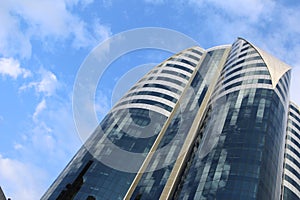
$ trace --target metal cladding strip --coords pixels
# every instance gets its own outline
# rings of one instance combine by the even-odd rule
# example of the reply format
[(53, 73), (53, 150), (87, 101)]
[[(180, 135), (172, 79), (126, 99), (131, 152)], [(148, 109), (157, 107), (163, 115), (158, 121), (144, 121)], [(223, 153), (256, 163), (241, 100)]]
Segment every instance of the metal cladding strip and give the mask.
[(137, 83), (135, 86), (141, 86), (145, 84), (161, 84), (167, 86), (169, 86), (177, 90), (181, 91), (184, 87), (183, 87), (171, 82), (160, 80), (145, 80), (145, 81)]
[[(295, 139), (295, 142), (300, 144), (300, 139), (293, 133), (289, 131), (288, 130), (288, 134), (294, 141)], [(300, 173), (300, 169), (299, 167), (299, 171)], [(287, 142), (289, 142), (288, 140)]]
[[(218, 88), (218, 90), (216, 90), (216, 93), (220, 92), (226, 88), (226, 87), (238, 82), (249, 80), (258, 79), (262, 79), (269, 80), (269, 79), (268, 75), (247, 75), (249, 76), (245, 76), (238, 78), (237, 78), (225, 84), (221, 87)], [(255, 88), (256, 85), (257, 84), (253, 84)], [(244, 84), (247, 85), (251, 85), (249, 84)], [(264, 84), (267, 85), (269, 84)], [(237, 87), (239, 86), (234, 86)]]
[(134, 90), (127, 93), (120, 100), (122, 100), (130, 96), (134, 96), (135, 94), (133, 93), (144, 92), (155, 92), (167, 95), (176, 99), (178, 99), (180, 95), (177, 94), (167, 90), (159, 88), (150, 88), (152, 87), (147, 88), (143, 87), (144, 88), (138, 88)]
[(249, 84), (247, 85), (242, 85), (234, 87), (220, 93), (221, 94), (215, 93), (214, 93), (212, 97), (211, 102), (213, 102), (222, 97), (226, 95), (227, 94), (231, 93), (235, 91), (238, 91), (242, 89), (249, 89), (258, 87), (259, 88), (272, 89), (272, 86), (267, 84)]
[(176, 80), (181, 82), (185, 84), (189, 81), (185, 79), (171, 74), (163, 73), (159, 72), (161, 73), (157, 73), (152, 75), (152, 74), (147, 77), (147, 78), (151, 78), (158, 79), (156, 78), (161, 78), (165, 77), (163, 78), (168, 78)]
[(136, 108), (147, 109), (153, 111), (154, 111), (167, 117), (171, 116), (170, 115), (170, 112), (160, 107), (153, 105), (146, 104), (142, 103), (129, 103), (131, 104), (127, 104), (125, 105), (119, 106), (115, 108), (110, 111), (112, 113), (116, 111), (130, 108)]
[(175, 68), (161, 68), (161, 72), (160, 73), (162, 74), (167, 73), (162, 71), (169, 71), (176, 72), (180, 74), (184, 75), (190, 78), (191, 74), (188, 72), (181, 69)]
[(119, 106), (123, 105), (127, 105), (125, 103), (129, 101), (136, 100), (147, 100), (149, 99), (162, 103), (171, 107), (174, 108), (175, 104), (175, 103), (162, 97), (155, 96), (149, 95), (145, 94), (147, 95), (135, 95), (125, 98), (118, 102), (117, 106), (116, 104), (116, 109)]
[(223, 67), (226, 61), (226, 59), (230, 51), (231, 45), (222, 45), (224, 46), (215, 47), (208, 50), (211, 50), (222, 49), (226, 48), (222, 59), (219, 64), (218, 68), (220, 73), (216, 73), (215, 80), (214, 79), (214, 84), (211, 84), (206, 95), (205, 96), (201, 105), (198, 112), (197, 111), (196, 117), (193, 122), (192, 126), (188, 134), (179, 154), (181, 156), (177, 158), (177, 159), (165, 186), (161, 194), (160, 198), (161, 200), (168, 199), (172, 199), (172, 197), (176, 189), (178, 181), (179, 181), (180, 177), (178, 176), (184, 169), (185, 164), (187, 159), (188, 159), (188, 154), (192, 151), (193, 147), (193, 145), (192, 144), (197, 136), (197, 131), (200, 123), (203, 121), (207, 105), (209, 104), (209, 101), (219, 77), (220, 76), (216, 76), (221, 73)]
[(196, 64), (200, 61), (197, 61), (185, 55), (186, 52), (183, 54), (178, 55), (176, 58), (173, 59), (184, 59), (194, 64), (194, 65), (198, 65)]
[[(230, 73), (236, 69), (244, 65), (246, 63), (241, 62), (241, 63), (236, 64), (235, 63), (233, 67), (233, 63), (226, 65), (225, 63), (226, 68), (223, 69), (227, 72), (225, 73)], [(251, 65), (252, 64), (265, 64), (263, 60), (250, 60), (246, 62), (248, 63), (247, 64)], [(237, 60), (236, 60), (236, 63), (239, 61)], [(224, 74), (222, 75), (221, 76), (221, 77), (225, 75)], [(243, 60), (244, 59), (239, 59), (239, 60)], [(239, 55), (238, 53), (237, 55)], [(236, 58), (235, 56), (234, 58)]]
[[(243, 69), (231, 74), (230, 75), (225, 77), (223, 81), (224, 82), (225, 82), (229, 79), (234, 77), (243, 73), (252, 72), (263, 71), (267, 71), (263, 68), (259, 68), (253, 67), (251, 68)], [(271, 77), (269, 76), (271, 75), (264, 75), (260, 74), (262, 76), (266, 76), (266, 79)], [(252, 74), (247, 75), (250, 76), (255, 76), (260, 75), (258, 74), (254, 75)], [(231, 82), (230, 80), (228, 83)]]
[[(293, 162), (287, 159), (286, 162), (286, 164), (290, 165), (290, 166), (298, 172), (300, 172), (300, 167), (299, 167)], [(286, 170), (286, 169), (285, 168), (285, 170)]]
[[(125, 96), (130, 93), (133, 93), (138, 89), (144, 88), (143, 85), (148, 84), (160, 84), (166, 87), (171, 87), (178, 91), (178, 92), (182, 93), (185, 87), (188, 82), (188, 80), (178, 77), (174, 75), (162, 73), (161, 71), (167, 63), (173, 62), (172, 59), (179, 59), (183, 56), (180, 55), (183, 54), (187, 52), (187, 50), (185, 50), (180, 53), (175, 55), (161, 63), (152, 70), (142, 78), (139, 81), (129, 92), (127, 92)], [(166, 99), (162, 98), (163, 97), (148, 96), (142, 95), (144, 96), (132, 94), (134, 95), (132, 95), (124, 98), (124, 96), (118, 103), (118, 104), (113, 107), (112, 112), (125, 108), (136, 107), (144, 108), (146, 106), (148, 109), (159, 112), (167, 117), (169, 117), (170, 113), (162, 109), (158, 106), (152, 105), (154, 106), (150, 106), (144, 103), (132, 103), (129, 105), (123, 105), (122, 102), (124, 102), (124, 103), (129, 100), (138, 99), (148, 99), (145, 97), (151, 97), (151, 99), (154, 99), (165, 104), (165, 105), (169, 105), (174, 109), (175, 104)], [(149, 79), (150, 77), (159, 78), (159, 77), (164, 78), (169, 78), (182, 83), (181, 85), (174, 83), (170, 80), (154, 80), (156, 79), (151, 80)], [(187, 64), (177, 61), (175, 61), (181, 65), (185, 65), (189, 67), (194, 72), (194, 68)], [(172, 96), (177, 95), (179, 95), (174, 91), (167, 91), (173, 94)], [(153, 74), (154, 70), (158, 70), (157, 73)], [(173, 68), (171, 67), (167, 67), (171, 70)], [(185, 60), (193, 60), (189, 58)], [(149, 89), (145, 89), (146, 92)], [(145, 104), (145, 106), (142, 105)], [(140, 87), (137, 86), (142, 86)]]
[[(142, 83), (146, 81), (147, 80), (149, 80), (156, 79), (160, 77), (165, 77), (177, 80), (178, 78), (179, 80), (177, 81), (181, 81), (180, 80), (184, 83), (187, 82), (187, 79), (185, 79), (177, 75), (170, 74), (166, 73), (164, 73), (161, 71), (165, 68), (163, 67), (162, 67), (155, 73), (153, 73), (149, 74), (138, 81), (138, 83)], [(172, 69), (169, 69), (169, 71), (173, 71), (173, 67)]]
[(300, 191), (293, 185), (289, 182), (285, 180), (283, 180), (283, 185), (289, 189), (293, 192), (299, 197), (300, 197)]
[(292, 158), (293, 156), (293, 160), (294, 159), (298, 162), (300, 163), (300, 158), (293, 152), (289, 149), (286, 149), (285, 153), (291, 156)]
[[(295, 180), (295, 182), (299, 183), (300, 181), (300, 179), (296, 176), (295, 175), (295, 174), (288, 170), (285, 170), (285, 174), (291, 178), (291, 179)], [(299, 190), (298, 191), (299, 193)]]
[[(152, 146), (139, 171), (135, 177), (133, 181), (124, 198), (122, 199), (126, 200), (130, 200), (131, 197), (143, 174), (147, 168), (152, 158), (154, 152), (155, 152), (159, 145), (161, 140), (163, 137), (171, 121), (171, 120), (175, 114), (175, 111), (179, 108), (181, 100), (182, 97), (185, 92), (187, 92), (188, 87), (191, 83), (193, 79), (197, 72), (197, 71), (204, 59), (200, 59), (191, 76), (187, 85), (183, 91), (182, 94), (176, 104), (171, 113), (160, 132)], [(207, 52), (203, 52), (202, 58), (204, 58), (206, 53)], [(183, 53), (190, 49), (192, 48), (190, 48), (185, 50), (184, 50), (180, 53)], [(178, 55), (177, 53), (176, 57)]]

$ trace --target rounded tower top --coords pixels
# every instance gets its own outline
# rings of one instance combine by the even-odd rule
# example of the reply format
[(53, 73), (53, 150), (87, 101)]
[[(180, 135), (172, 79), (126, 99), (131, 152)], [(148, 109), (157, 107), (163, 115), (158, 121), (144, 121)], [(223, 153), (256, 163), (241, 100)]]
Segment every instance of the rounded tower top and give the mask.
[(291, 69), (291, 66), (290, 66), (278, 59), (273, 56), (265, 51), (257, 47), (248, 41), (243, 38), (239, 37), (238, 39), (241, 39), (245, 41), (250, 44), (253, 48), (255, 48), (262, 58), (267, 66), (268, 69), (270, 74), (273, 88), (275, 88), (277, 84), (280, 79), (285, 73)]

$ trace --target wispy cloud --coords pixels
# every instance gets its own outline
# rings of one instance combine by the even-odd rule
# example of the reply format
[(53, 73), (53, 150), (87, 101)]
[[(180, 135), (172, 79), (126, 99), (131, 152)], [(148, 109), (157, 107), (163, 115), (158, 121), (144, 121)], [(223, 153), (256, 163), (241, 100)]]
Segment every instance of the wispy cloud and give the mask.
[(89, 109), (93, 109), (93, 106), (95, 106), (95, 110), (97, 114), (99, 120), (101, 121), (108, 112), (110, 110), (111, 106), (111, 102), (109, 98), (108, 99), (109, 95), (107, 93), (106, 95), (104, 91), (97, 91), (96, 100), (95, 102), (91, 102), (91, 108)]
[[(54, 165), (63, 160), (65, 163), (69, 158), (66, 159), (67, 152), (74, 151), (79, 144), (79, 138), (76, 132), (72, 116), (70, 100), (64, 99), (63, 102), (57, 99), (53, 99), (47, 103), (43, 100), (38, 104), (33, 115), (33, 120), (31, 124), (24, 129), (24, 136), (15, 143), (22, 147), (22, 153), (27, 154), (23, 156), (25, 157), (30, 158), (31, 156), (33, 164), (37, 158), (38, 161), (42, 157), (47, 155), (49, 164)], [(36, 151), (39, 151), (39, 154), (36, 154)], [(64, 143), (69, 140), (68, 144)]]
[[(0, 184), (7, 186), (4, 191), (13, 199), (26, 199), (21, 196), (22, 195), (28, 199), (39, 199), (49, 186), (53, 180), (53, 174), (57, 175), (61, 171), (61, 167), (65, 166), (71, 157), (81, 144), (74, 125), (70, 97), (64, 98), (58, 97), (54, 96), (44, 96), (42, 100), (38, 103), (32, 115), (32, 121), (25, 126), (21, 137), (17, 138), (14, 144), (14, 149), (20, 155), (17, 160), (10, 157), (4, 158), (0, 158), (0, 175), (2, 183)], [(18, 180), (10, 173), (21, 174)], [(7, 168), (9, 165), (13, 165), (9, 172)], [(1, 166), (1, 162), (5, 162), (5, 166)], [(41, 173), (42, 177), (36, 177)], [(1, 172), (6, 174), (2, 176)]]
[(108, 38), (111, 34), (110, 27), (101, 24), (99, 19), (97, 19), (91, 26), (91, 32), (88, 28), (88, 24), (87, 24), (83, 21), (78, 21), (78, 23), (74, 23), (72, 28), (74, 36), (73, 45), (76, 49), (84, 47), (93, 46), (94, 46), (100, 42), (98, 41), (102, 41)]
[(150, 4), (159, 5), (166, 3), (166, 1), (164, 0), (145, 0), (145, 2)]
[(237, 2), (236, 0), (229, 0), (225, 1), (213, 0), (206, 1), (202, 0), (190, 0), (189, 2), (190, 4), (198, 7), (203, 8), (206, 6), (212, 7), (219, 9), (219, 11), (214, 10), (216, 13), (220, 11), (227, 14), (226, 18), (227, 17), (233, 20), (237, 20), (242, 21), (240, 20), (251, 22), (257, 22), (262, 15), (265, 17), (269, 16), (268, 15), (268, 11), (274, 7), (274, 1), (270, 0), (245, 0)]
[(14, 145), (14, 149), (17, 150), (21, 150), (23, 147), (24, 146), (18, 143), (15, 143)]
[(46, 107), (46, 101), (44, 98), (37, 106), (33, 115), (33, 120), (36, 121), (37, 121), (37, 118), (40, 113), (45, 109), (46, 109), (47, 105)]
[(21, 162), (17, 160), (5, 157), (0, 154), (0, 168), (1, 186), (5, 192), (8, 197), (12, 197), (13, 194), (13, 199), (21, 199), (26, 200), (39, 199), (40, 195), (43, 190), (45, 186), (40, 183), (44, 183), (47, 178), (46, 174), (40, 169), (35, 167), (30, 164)]
[(78, 16), (70, 11), (76, 6), (85, 7), (93, 1), (88, 0), (84, 1), (72, 0), (47, 0), (43, 1), (35, 0), (30, 1), (8, 1), (2, 2), (0, 10), (0, 26), (5, 28), (0, 28), (0, 51), (3, 56), (18, 56), (22, 58), (27, 58), (31, 57), (32, 49), (31, 39), (43, 41), (61, 42), (66, 40), (70, 41), (70, 39), (74, 41), (74, 47), (79, 48), (94, 45), (102, 39), (103, 35), (110, 34), (110, 28), (101, 24), (96, 25), (102, 28), (102, 34), (99, 35), (95, 26), (91, 26)]
[(39, 81), (34, 81), (24, 85), (19, 88), (20, 92), (21, 91), (31, 88), (34, 88), (36, 92), (36, 93), (40, 94), (40, 93), (46, 96), (50, 96), (54, 95), (60, 84), (59, 83), (56, 76), (53, 72), (46, 70), (42, 68), (38, 74), (39, 74)]
[(20, 76), (21, 76), (24, 78), (26, 78), (31, 75), (31, 74), (30, 70), (20, 67), (20, 65), (19, 61), (12, 58), (0, 58), (0, 74), (3, 76), (9, 76), (15, 79)]

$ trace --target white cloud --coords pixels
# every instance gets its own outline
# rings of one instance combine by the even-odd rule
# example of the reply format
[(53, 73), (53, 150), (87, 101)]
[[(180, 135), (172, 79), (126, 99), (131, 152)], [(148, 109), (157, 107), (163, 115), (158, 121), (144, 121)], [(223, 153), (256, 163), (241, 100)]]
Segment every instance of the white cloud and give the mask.
[(102, 0), (103, 6), (106, 8), (108, 8), (112, 6), (113, 2), (112, 1), (114, 0)]
[(15, 143), (14, 145), (14, 149), (17, 150), (19, 150), (23, 148), (23, 145), (19, 144), (20, 143)]
[[(228, 13), (229, 14), (233, 17), (242, 16), (240, 17), (246, 16), (252, 18), (250, 19), (255, 19), (260, 15), (263, 13), (266, 14), (266, 11), (273, 8), (275, 4), (273, 0), (245, 0), (237, 2), (236, 0), (218, 1), (220, 0), (189, 0), (188, 3), (193, 6), (195, 6), (199, 8), (203, 8), (207, 6), (210, 8), (214, 7), (214, 9), (216, 8), (220, 9), (219, 11)], [(236, 20), (241, 20), (240, 18), (236, 18)], [(203, 13), (203, 10), (199, 10), (199, 12), (202, 11)]]
[(47, 178), (45, 173), (40, 169), (27, 163), (24, 163), (17, 160), (5, 157), (0, 154), (0, 168), (1, 186), (4, 191), (6, 196), (12, 199), (21, 199), (26, 200), (39, 199), (42, 193), (45, 189), (45, 185), (43, 184)]
[(33, 120), (36, 121), (37, 121), (37, 118), (40, 113), (47, 107), (46, 102), (46, 101), (44, 98), (37, 106), (33, 115)]
[(81, 21), (75, 24), (74, 22), (74, 27), (72, 27), (73, 31), (73, 33), (75, 37), (73, 41), (73, 46), (78, 49), (83, 47), (94, 46), (100, 42), (98, 41), (102, 41), (108, 38), (111, 34), (110, 28), (100, 23), (98, 19), (91, 26), (92, 31), (88, 31), (87, 26), (88, 26), (85, 22)]
[(97, 42), (104, 40), (110, 37), (112, 33), (111, 32), (110, 27), (106, 26), (101, 24), (99, 18), (94, 24), (93, 28), (95, 33), (95, 37), (98, 41)]
[[(1, 3), (0, 14), (0, 28), (0, 51), (3, 56), (19, 56), (23, 58), (31, 57), (31, 53), (32, 49), (31, 44), (32, 39), (44, 41), (59, 42), (64, 41), (71, 38), (75, 43), (79, 42), (79, 44), (73, 46), (80, 48), (96, 44), (90, 41), (95, 41), (99, 42), (100, 39), (93, 28), (82, 19), (70, 11), (77, 6), (84, 7), (93, 2), (90, 0), (81, 1), (75, 0), (46, 0), (42, 1), (38, 0), (25, 1), (19, 0), (14, 1), (5, 1)], [(105, 30), (109, 35), (110, 29), (102, 24), (104, 32)]]
[(107, 97), (110, 96), (106, 94), (105, 95), (103, 91), (97, 91), (96, 100), (95, 102), (91, 102), (89, 109), (94, 109), (94, 105), (95, 106), (95, 110), (97, 114), (98, 118), (98, 119), (100, 122), (109, 111), (111, 107), (111, 103), (109, 98)]
[[(37, 105), (32, 115), (32, 121), (28, 127), (24, 127), (24, 131), (18, 141), (15, 141), (15, 150), (21, 149), (20, 153), (22, 154), (24, 158), (30, 158), (32, 163), (39, 164), (40, 160), (46, 157), (48, 158), (47, 162), (49, 170), (51, 166), (55, 168), (61, 162), (67, 162), (79, 146), (79, 138), (76, 131), (73, 119), (71, 103), (71, 97), (63, 98), (55, 96), (50, 97), (44, 97)], [(68, 145), (64, 145), (66, 141), (68, 141)]]
[[(47, 104), (47, 110), (44, 110), (43, 115), (39, 117), (39, 123), (35, 125), (35, 127), (33, 130), (32, 140), (36, 149), (42, 149), (49, 157), (53, 163), (66, 162), (71, 158), (65, 156), (72, 156), (76, 150), (79, 146), (79, 138), (76, 131), (74, 122), (73, 117), (71, 99), (67, 98), (62, 100), (57, 99), (53, 100)], [(66, 145), (66, 141), (68, 141), (68, 145)]]
[(240, 20), (239, 17), (245, 17), (251, 22), (256, 22), (262, 14), (266, 15), (263, 17), (266, 17), (268, 13), (268, 10), (273, 8), (274, 4), (274, 2), (270, 0), (245, 0), (237, 2), (236, 0), (218, 1), (220, 0), (210, 0), (209, 2), (216, 6), (217, 8), (221, 9), (226, 12), (229, 16), (230, 17), (237, 19), (235, 20)]
[(31, 131), (29, 136), (33, 146), (34, 146), (34, 149), (40, 149), (41, 152), (39, 153), (46, 153), (48, 156), (54, 152), (57, 142), (54, 137), (52, 128), (48, 127), (48, 126), (41, 118), (40, 121), (36, 123), (34, 128)]
[(14, 16), (12, 1), (3, 1), (2, 3), (1, 1), (0, 14), (0, 26), (2, 27), (0, 30), (0, 51), (3, 57), (4, 56), (9, 56), (22, 55), (22, 57), (27, 57), (32, 54), (31, 53), (31, 49), (30, 38), (27, 32), (23, 31), (22, 33), (20, 30), (20, 21), (17, 16)]
[[(46, 156), (48, 160), (44, 162), (48, 164), (47, 168), (51, 170), (50, 166), (55, 167), (61, 162), (67, 162), (70, 158), (71, 154), (74, 154), (79, 145), (77, 136), (73, 122), (72, 114), (69, 110), (67, 114), (67, 109), (60, 107), (62, 106), (57, 104), (54, 106), (59, 108), (50, 108), (50, 106), (45, 110), (43, 111), (43, 115), (41, 115), (34, 120), (30, 126), (26, 128), (25, 132), (23, 137), (19, 140), (15, 142), (15, 149), (17, 150), (21, 149), (21, 153), (24, 158), (31, 159), (31, 163), (35, 163), (37, 166), (41, 164), (36, 162), (38, 162)], [(68, 145), (64, 144), (68, 140)]]
[(56, 76), (52, 72), (48, 71), (42, 71), (42, 80), (40, 82), (36, 83), (36, 89), (38, 92), (45, 93), (45, 95), (49, 96), (53, 95), (58, 87), (58, 82)]
[(165, 0), (145, 0), (146, 3), (148, 3), (156, 5), (164, 4), (165, 2)]
[[(24, 127), (24, 131), (19, 139), (16, 139), (13, 146), (14, 150), (18, 152), (18, 159), (6, 158), (0, 154), (0, 169), (1, 185), (5, 192), (5, 194), (13, 199), (39, 199), (49, 186), (57, 175), (71, 158), (71, 157), (81, 144), (75, 129), (71, 109), (70, 97), (63, 99), (53, 96), (51, 97), (44, 97), (38, 104), (32, 116), (32, 122), (28, 127)], [(66, 145), (66, 140), (69, 143)]]
[(37, 93), (40, 93), (46, 96), (50, 96), (54, 95), (56, 91), (59, 87), (59, 83), (55, 74), (50, 71), (43, 69), (41, 69), (39, 73), (40, 75), (40, 81), (29, 82), (31, 83), (22, 86), (18, 89), (21, 90), (21, 91), (33, 87)]
[(20, 65), (19, 61), (12, 58), (0, 58), (0, 74), (2, 74), (2, 76), (9, 76), (15, 79), (19, 76), (23, 76), (23, 78), (25, 78), (31, 75), (31, 72), (28, 70), (24, 68), (20, 67)]

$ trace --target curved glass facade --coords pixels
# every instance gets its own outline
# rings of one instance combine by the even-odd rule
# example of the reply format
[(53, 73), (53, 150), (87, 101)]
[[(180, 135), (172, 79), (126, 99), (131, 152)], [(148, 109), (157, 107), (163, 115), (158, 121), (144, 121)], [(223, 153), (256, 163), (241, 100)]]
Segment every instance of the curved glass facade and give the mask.
[[(196, 54), (190, 50), (186, 50), (173, 56), (163, 63), (156, 67), (147, 74), (133, 87), (119, 101), (106, 116), (85, 144), (78, 152), (72, 160), (41, 199), (111, 199), (123, 199), (126, 193), (135, 177), (136, 173), (142, 164), (152, 146), (175, 106), (186, 85), (194, 74), (195, 68), (201, 59), (202, 54)], [(123, 151), (137, 153), (141, 156), (134, 158), (128, 162), (128, 157), (123, 157), (121, 154), (116, 157), (115, 155)], [(109, 166), (124, 166), (121, 171)], [(201, 48), (195, 48), (196, 51), (201, 52)], [(147, 133), (143, 127), (147, 127)]]
[(161, 148), (167, 145), (168, 149), (155, 155), (151, 160), (148, 169), (150, 169), (157, 164), (165, 166), (164, 168), (149, 172), (143, 174), (130, 199), (159, 199), (169, 176), (173, 168), (174, 162), (170, 162), (170, 160), (175, 161), (178, 156), (191, 127), (199, 108), (200, 108), (204, 98), (209, 95), (207, 93), (209, 87), (216, 84), (216, 79), (213, 81), (217, 74), (223, 64), (221, 60), (227, 58), (226, 47), (215, 49), (207, 52), (205, 58), (202, 63), (200, 63), (195, 74), (187, 88), (190, 92), (185, 92), (181, 97), (180, 104), (172, 118), (169, 118), (170, 122), (158, 147)]
[(185, 172), (186, 176), (182, 179), (178, 187), (175, 197), (179, 199), (279, 199), (280, 195), (283, 157), (284, 139), (286, 124), (286, 114), (288, 97), (287, 95), (279, 97), (276, 91), (279, 87), (272, 89), (271, 78), (267, 66), (257, 51), (250, 44), (245, 41), (240, 39), (234, 44), (227, 62), (224, 67), (210, 105), (205, 126), (198, 133), (203, 136), (190, 160)]
[(240, 37), (234, 44), (215, 47), (205, 50), (199, 47), (192, 47), (176, 54), (155, 67), (135, 84), (116, 104), (102, 121), (94, 132), (55, 181), (41, 199), (81, 199), (85, 200), (106, 199), (128, 199), (137, 200), (160, 199), (257, 199), (265, 200), (300, 199), (300, 108), (289, 101), (289, 83), (291, 76), (290, 67)]
[(285, 154), (284, 170), (283, 193), (283, 200), (293, 200), (300, 199), (300, 108), (294, 103), (290, 102), (289, 109), (288, 121), (288, 125), (286, 137)]

